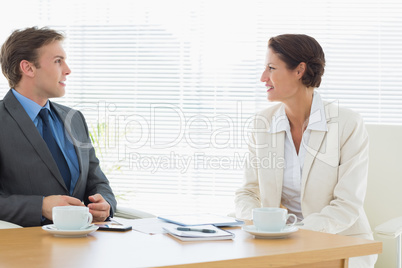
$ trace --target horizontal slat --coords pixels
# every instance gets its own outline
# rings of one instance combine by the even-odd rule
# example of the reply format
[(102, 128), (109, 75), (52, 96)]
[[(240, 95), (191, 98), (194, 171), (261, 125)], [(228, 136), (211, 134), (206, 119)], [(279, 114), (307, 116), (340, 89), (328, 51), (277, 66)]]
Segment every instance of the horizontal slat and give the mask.
[[(103, 132), (97, 152), (103, 168), (107, 172), (114, 191), (123, 197), (119, 202), (157, 214), (166, 213), (207, 211), (225, 214), (232, 211), (234, 191), (241, 185), (244, 155), (247, 151), (247, 139), (250, 120), (255, 112), (273, 105), (267, 101), (265, 85), (259, 81), (263, 69), (269, 36), (290, 32), (306, 33), (315, 37), (324, 48), (327, 64), (320, 91), (325, 100), (338, 99), (340, 104), (360, 112), (366, 122), (396, 124), (402, 124), (402, 34), (402, 2), (398, 0), (369, 0), (362, 2), (346, 0), (313, 0), (314, 13), (310, 6), (295, 0), (285, 1), (216, 1), (210, 0), (188, 1), (130, 1), (120, 0), (105, 2), (72, 0), (60, 7), (56, 1), (34, 0), (20, 7), (15, 1), (4, 7), (0, 33), (2, 41), (16, 27), (13, 18), (6, 16), (18, 8), (21, 20), (29, 17), (29, 25), (36, 21), (63, 31), (67, 36), (64, 46), (72, 73), (67, 78), (66, 97), (54, 101), (82, 110), (87, 120), (91, 132), (96, 133), (97, 123), (107, 123), (107, 132)], [(8, 86), (5, 78), (0, 78), (0, 93), (6, 94)], [(146, 165), (146, 161), (166, 161), (166, 166)], [(203, 155), (206, 162), (197, 166), (196, 155)], [(186, 170), (174, 161), (189, 161)], [(213, 161), (226, 166), (217, 169)], [(159, 148), (172, 142), (168, 148)], [(170, 159), (172, 151), (176, 158)]]

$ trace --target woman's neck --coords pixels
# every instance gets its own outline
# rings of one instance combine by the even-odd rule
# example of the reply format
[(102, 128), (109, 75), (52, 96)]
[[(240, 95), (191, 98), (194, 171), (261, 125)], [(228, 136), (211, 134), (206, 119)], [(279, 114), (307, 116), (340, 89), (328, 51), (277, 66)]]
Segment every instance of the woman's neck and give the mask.
[(302, 92), (296, 96), (284, 104), (285, 104), (285, 111), (289, 121), (291, 129), (298, 128), (304, 131), (308, 124), (308, 121), (310, 114), (312, 102), (314, 90), (310, 88), (306, 88), (306, 90), (299, 91)]

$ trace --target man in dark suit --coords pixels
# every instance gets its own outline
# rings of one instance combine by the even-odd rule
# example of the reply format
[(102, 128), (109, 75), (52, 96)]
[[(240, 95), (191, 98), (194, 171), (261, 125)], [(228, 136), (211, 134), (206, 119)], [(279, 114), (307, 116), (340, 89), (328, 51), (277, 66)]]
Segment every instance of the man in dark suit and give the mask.
[(63, 35), (51, 29), (35, 27), (14, 31), (1, 47), (0, 60), (2, 71), (8, 81), (11, 89), (0, 103), (0, 219), (24, 226), (37, 226), (51, 223), (53, 206), (87, 206), (95, 221), (103, 221), (114, 213), (116, 206), (116, 201), (107, 179), (101, 170), (89, 137), (88, 128), (81, 112), (49, 101), (49, 98), (61, 97), (65, 94), (66, 78), (71, 71), (66, 63), (66, 54), (62, 46)]

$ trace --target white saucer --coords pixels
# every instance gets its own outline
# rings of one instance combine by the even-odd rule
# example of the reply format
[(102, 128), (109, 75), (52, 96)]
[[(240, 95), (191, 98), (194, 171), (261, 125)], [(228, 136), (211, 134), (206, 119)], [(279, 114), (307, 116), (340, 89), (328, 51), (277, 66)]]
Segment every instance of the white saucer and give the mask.
[(245, 225), (247, 226), (243, 226), (242, 229), (243, 230), (253, 235), (257, 238), (262, 238), (275, 239), (282, 238), (286, 237), (292, 233), (293, 233), (299, 230), (298, 228), (294, 226), (286, 227), (281, 231), (277, 232), (272, 232), (258, 231), (256, 227), (253, 225)]
[(42, 226), (42, 229), (52, 234), (57, 237), (84, 237), (93, 232), (97, 230), (99, 227), (95, 225), (91, 225), (84, 229), (80, 230), (58, 230), (53, 223), (48, 225)]

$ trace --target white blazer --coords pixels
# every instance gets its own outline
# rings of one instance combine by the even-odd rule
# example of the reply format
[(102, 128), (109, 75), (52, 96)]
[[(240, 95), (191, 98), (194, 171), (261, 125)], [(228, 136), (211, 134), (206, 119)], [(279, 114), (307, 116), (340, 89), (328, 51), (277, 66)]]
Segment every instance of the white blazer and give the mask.
[[(360, 115), (348, 109), (340, 107), (336, 102), (330, 103), (324, 102), (328, 131), (318, 131), (312, 130), (310, 138), (306, 150), (306, 154), (303, 169), (301, 187), (301, 208), (304, 219), (302, 228), (329, 233), (356, 236), (368, 239), (373, 239), (371, 229), (363, 207), (366, 191), (368, 167), (368, 136), (362, 119)], [(273, 117), (282, 104), (278, 104), (257, 114), (254, 120), (254, 129), (251, 134), (248, 159), (245, 170), (244, 182), (241, 188), (236, 191), (236, 217), (244, 219), (252, 219), (252, 209), (258, 207), (279, 207), (281, 202), (284, 165), (284, 152), (285, 132), (269, 133), (268, 128), (272, 127)]]

